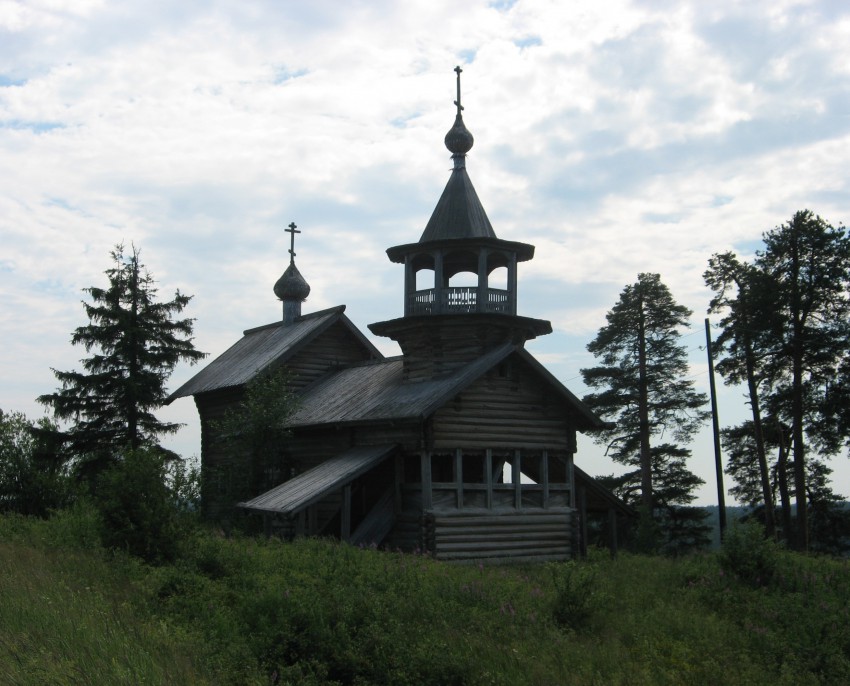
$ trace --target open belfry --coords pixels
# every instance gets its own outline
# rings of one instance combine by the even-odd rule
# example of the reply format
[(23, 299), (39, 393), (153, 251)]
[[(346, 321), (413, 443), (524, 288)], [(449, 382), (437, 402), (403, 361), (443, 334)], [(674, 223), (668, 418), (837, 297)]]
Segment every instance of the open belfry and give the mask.
[[(418, 242), (388, 248), (390, 260), (403, 266), (404, 310), (401, 317), (369, 325), (371, 333), (397, 341), (403, 355), (385, 358), (345, 315), (345, 305), (302, 315), (301, 308), (311, 289), (295, 265), (296, 224), (290, 224), (290, 262), (273, 291), (282, 302), (283, 320), (245, 331), (243, 337), (174, 393), (171, 399), (194, 395), (202, 427), (202, 507), (211, 519), (232, 518), (236, 510), (264, 517), (267, 532), (282, 536), (334, 536), (352, 543), (421, 551), (446, 560), (531, 561), (568, 559), (585, 548), (588, 515), (607, 515), (612, 545), (616, 545), (617, 520), (633, 514), (627, 506), (575, 465), (576, 432), (602, 428), (606, 425), (525, 349), (525, 342), (552, 331), (549, 321), (520, 316), (517, 311), (518, 266), (534, 257), (534, 246), (498, 238), (467, 174), (466, 161), (474, 141), (462, 118), (461, 70), (457, 68), (456, 120), (444, 139), (454, 164), (448, 182)], [(291, 432), (283, 447), (298, 473), (277, 475), (258, 492), (233, 492), (233, 476), (248, 469), (243, 455), (221, 436), (220, 419), (241, 401), (249, 381), (285, 369), (299, 402), (285, 423)]]

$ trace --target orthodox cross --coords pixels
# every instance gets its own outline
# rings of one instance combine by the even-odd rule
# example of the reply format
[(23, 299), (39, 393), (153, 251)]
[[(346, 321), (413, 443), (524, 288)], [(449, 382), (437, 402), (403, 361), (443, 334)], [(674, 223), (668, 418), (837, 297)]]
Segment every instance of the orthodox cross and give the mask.
[(293, 221), (285, 231), (291, 234), (291, 246), (289, 250), (291, 257), (291, 263), (294, 263), (295, 252), (294, 249), (295, 234), (302, 232), (297, 229), (296, 225)]
[(457, 107), (457, 113), (460, 117), (461, 112), (464, 108), (461, 104), (461, 94), (460, 75), (463, 70), (457, 65), (454, 70), (457, 75), (457, 100), (453, 102)]

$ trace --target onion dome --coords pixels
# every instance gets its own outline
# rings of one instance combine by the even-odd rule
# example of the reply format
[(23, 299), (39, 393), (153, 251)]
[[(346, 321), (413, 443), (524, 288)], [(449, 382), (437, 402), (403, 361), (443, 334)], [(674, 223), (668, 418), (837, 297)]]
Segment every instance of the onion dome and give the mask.
[(292, 300), (296, 300), (302, 302), (307, 298), (310, 292), (310, 287), (297, 268), (293, 260), (283, 274), (274, 285), (274, 293), (281, 301)]
[(293, 221), (285, 231), (291, 234), (290, 264), (275, 284), (273, 289), (275, 294), (283, 303), (283, 320), (284, 324), (290, 324), (301, 316), (301, 303), (306, 300), (310, 292), (310, 287), (297, 268), (294, 260), (295, 256), (294, 243), (296, 233), (300, 233)]
[(474, 142), (474, 138), (470, 131), (466, 128), (460, 113), (456, 115), (455, 123), (445, 136), (445, 144), (449, 151), (456, 155), (465, 155), (472, 147)]

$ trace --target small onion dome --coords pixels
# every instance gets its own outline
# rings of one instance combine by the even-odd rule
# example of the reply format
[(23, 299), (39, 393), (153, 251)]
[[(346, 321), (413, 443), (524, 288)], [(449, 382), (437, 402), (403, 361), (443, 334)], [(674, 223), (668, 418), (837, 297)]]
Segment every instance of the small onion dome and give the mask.
[(445, 136), (444, 142), (449, 151), (453, 153), (462, 155), (467, 153), (473, 146), (474, 138), (470, 131), (466, 127), (459, 112), (456, 116), (455, 123)]
[(274, 285), (274, 293), (281, 301), (296, 301), (303, 302), (308, 296), (310, 292), (310, 287), (292, 261), (283, 274)]

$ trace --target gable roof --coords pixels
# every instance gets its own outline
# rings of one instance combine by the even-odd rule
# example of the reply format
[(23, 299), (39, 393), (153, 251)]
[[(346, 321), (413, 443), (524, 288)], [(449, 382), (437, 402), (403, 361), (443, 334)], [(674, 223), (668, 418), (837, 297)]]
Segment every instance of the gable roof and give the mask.
[(498, 347), (447, 377), (432, 380), (403, 383), (403, 358), (397, 357), (355, 366), (333, 372), (309, 387), (300, 398), (300, 406), (287, 422), (288, 427), (302, 427), (331, 424), (335, 425), (393, 421), (415, 421), (424, 419), (466, 386), (510, 354), (514, 348), (510, 343)]
[(634, 518), (638, 516), (638, 512), (601, 483), (574, 464), (573, 468), (576, 487), (585, 489), (586, 507), (589, 512), (601, 512), (613, 509), (628, 517)]
[(328, 425), (345, 425), (395, 421), (422, 421), (488, 371), (512, 354), (518, 354), (538, 372), (543, 371), (543, 379), (573, 412), (581, 429), (602, 429), (607, 425), (520, 346), (505, 344), (497, 347), (444, 378), (406, 383), (403, 380), (403, 358), (395, 357), (351, 367), (330, 373), (307, 388), (301, 396), (299, 407), (286, 424), (292, 428)]
[(348, 328), (362, 346), (377, 358), (382, 358), (381, 354), (344, 314), (345, 306), (341, 306), (301, 316), (291, 323), (280, 322), (245, 330), (242, 338), (169, 396), (167, 404), (178, 398), (221, 389), (240, 386), (248, 382), (264, 369), (281, 364), (290, 358), (332, 325), (339, 322)]

